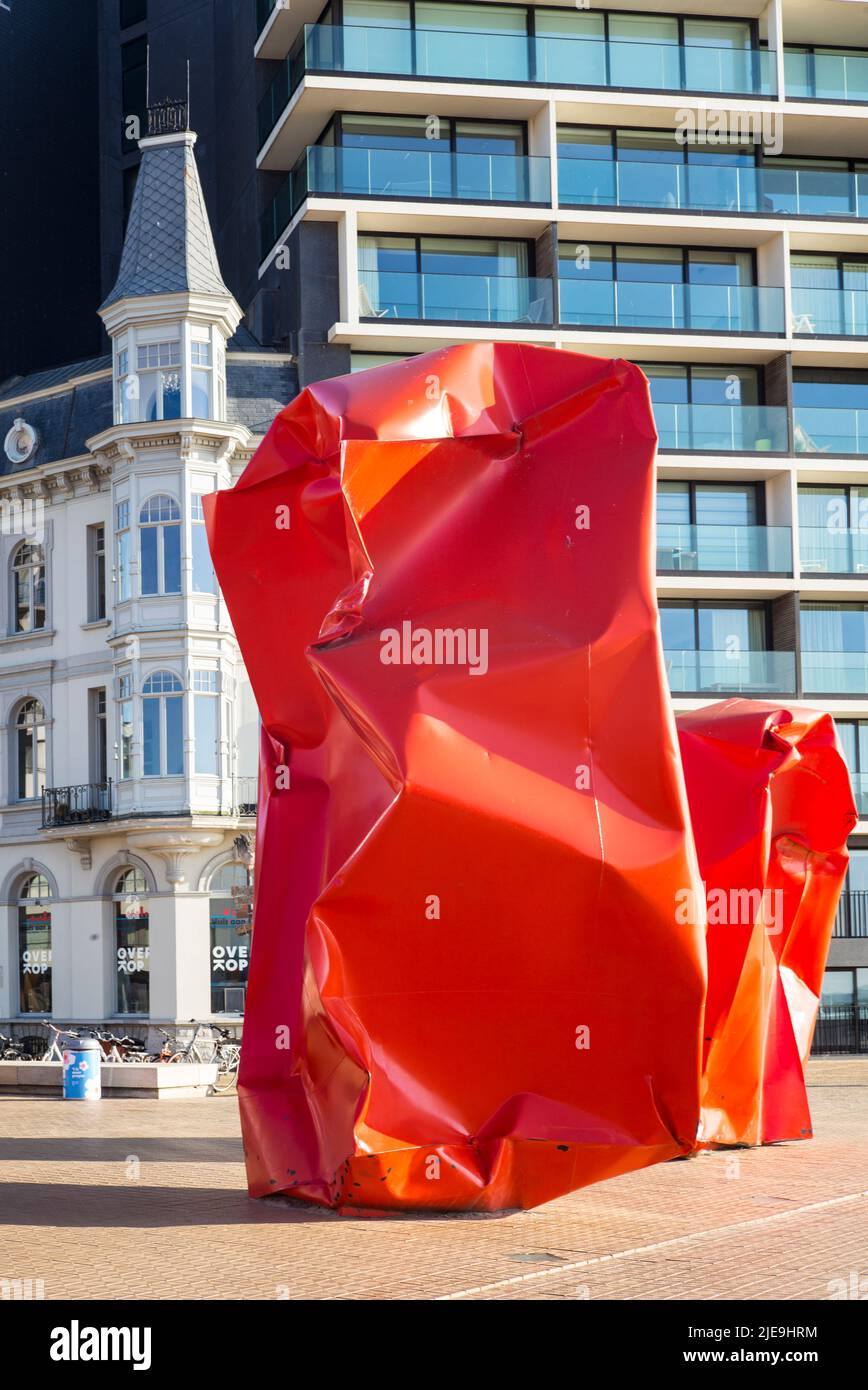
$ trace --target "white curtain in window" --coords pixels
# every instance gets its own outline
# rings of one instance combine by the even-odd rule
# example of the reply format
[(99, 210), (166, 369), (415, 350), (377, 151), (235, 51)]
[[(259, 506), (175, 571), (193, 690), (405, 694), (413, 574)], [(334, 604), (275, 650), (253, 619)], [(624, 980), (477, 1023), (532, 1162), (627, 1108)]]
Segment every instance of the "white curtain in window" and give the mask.
[(378, 258), (378, 241), (376, 237), (359, 235), (357, 246), (359, 282), (359, 312), (362, 317), (371, 317), (378, 312), (380, 305)]

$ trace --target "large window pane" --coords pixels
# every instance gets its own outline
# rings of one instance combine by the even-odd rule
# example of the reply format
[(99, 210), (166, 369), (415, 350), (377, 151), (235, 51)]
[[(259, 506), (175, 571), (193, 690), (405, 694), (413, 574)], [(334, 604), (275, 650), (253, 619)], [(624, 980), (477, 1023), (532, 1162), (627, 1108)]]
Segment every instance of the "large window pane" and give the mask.
[(143, 767), (145, 776), (161, 776), (160, 757), (160, 706), (162, 702), (158, 699), (150, 698), (143, 701)]
[(181, 592), (180, 539), (181, 534), (179, 526), (167, 526), (163, 528), (164, 548), (164, 592), (168, 594)]
[(141, 590), (144, 595), (152, 595), (159, 593), (158, 566), (158, 530), (155, 526), (141, 529)]
[(166, 775), (183, 775), (183, 698), (178, 696), (165, 699), (166, 723)]
[(213, 695), (195, 695), (194, 700), (195, 742), (195, 771), (200, 774), (217, 775), (217, 725), (218, 699)]

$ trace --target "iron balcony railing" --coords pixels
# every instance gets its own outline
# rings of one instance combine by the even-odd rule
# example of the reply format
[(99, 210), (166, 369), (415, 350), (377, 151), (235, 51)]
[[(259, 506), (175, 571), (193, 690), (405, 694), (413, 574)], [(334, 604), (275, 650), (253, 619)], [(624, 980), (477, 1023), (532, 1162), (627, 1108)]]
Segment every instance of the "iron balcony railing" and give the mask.
[[(834, 925), (834, 936), (844, 938), (868, 938), (868, 890), (845, 889), (841, 895)], [(856, 798), (860, 814), (864, 812), (864, 789), (861, 801), (858, 793)], [(854, 776), (853, 783), (858, 780)]]
[(701, 573), (792, 574), (792, 535), (790, 527), (710, 524), (685, 524), (657, 522), (657, 570), (664, 573), (697, 572)]
[(105, 782), (82, 784), (44, 789), (42, 795), (42, 828), (48, 828), (110, 820), (113, 814), (112, 797), (112, 778)]
[(611, 88), (642, 91), (717, 93), (750, 96), (775, 94), (774, 56), (767, 49), (739, 49), (702, 45), (524, 34), (417, 26), (307, 24), (259, 105), (259, 144), (263, 146), (306, 72), (517, 83), (594, 89)]
[(820, 1005), (812, 1046), (812, 1054), (858, 1054), (868, 1052), (868, 1002), (846, 1005)]
[(254, 776), (250, 777), (237, 777), (233, 779), (233, 813), (240, 815), (255, 815), (257, 810), (258, 778)]
[(795, 653), (784, 651), (745, 650), (686, 650), (668, 649), (663, 652), (671, 692), (688, 694), (717, 693), (791, 694), (795, 692)]

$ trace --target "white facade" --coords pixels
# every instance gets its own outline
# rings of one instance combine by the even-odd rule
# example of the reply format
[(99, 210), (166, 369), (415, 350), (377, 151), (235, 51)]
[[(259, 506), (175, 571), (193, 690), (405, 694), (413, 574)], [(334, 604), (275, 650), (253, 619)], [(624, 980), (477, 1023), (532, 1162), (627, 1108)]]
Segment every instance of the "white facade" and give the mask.
[[(185, 1021), (241, 1011), (249, 935), (244, 902), (231, 894), (248, 880), (248, 853), (235, 837), (253, 835), (259, 720), (233, 630), (210, 565), (201, 498), (233, 483), (260, 441), (245, 426), (227, 423), (226, 347), (242, 312), (219, 281), (204, 293), (193, 282), (174, 292), (125, 292), (101, 311), (112, 342), (112, 365), (12, 401), (22, 421), (73, 388), (112, 390), (114, 424), (87, 439), (85, 453), (28, 470), (25, 427), (8, 444), (17, 455), (15, 476), (0, 478), (0, 594), (0, 725), (0, 1018), (25, 1024), (46, 1014), (65, 1021), (123, 1018), (126, 1023)], [(193, 135), (141, 142), (146, 150), (181, 144), (192, 154)], [(209, 233), (197, 251), (214, 256)]]

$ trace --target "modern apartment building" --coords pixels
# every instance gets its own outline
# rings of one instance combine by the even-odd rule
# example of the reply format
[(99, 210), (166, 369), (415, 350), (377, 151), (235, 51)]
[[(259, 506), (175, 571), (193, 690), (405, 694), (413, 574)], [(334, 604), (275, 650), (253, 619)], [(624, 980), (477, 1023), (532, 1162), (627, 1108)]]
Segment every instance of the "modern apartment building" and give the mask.
[(0, 390), (0, 821), (0, 1014), (20, 1035), (38, 1035), (37, 1021), (121, 1019), (126, 1027), (243, 1013), (250, 934), (251, 843), (255, 821), (258, 715), (227, 611), (215, 581), (205, 531), (202, 495), (232, 484), (298, 383), (288, 356), (262, 348), (241, 325), (242, 311), (221, 277), (184, 107), (151, 113), (162, 133), (145, 137), (117, 280), (98, 308), (111, 345), (110, 354), (15, 379)]
[(623, 356), (641, 364), (649, 377), (659, 435), (658, 585), (667, 669), (677, 709), (736, 694), (806, 702), (834, 713), (850, 761), (861, 813), (827, 975), (818, 1046), (868, 1048), (868, 34), (865, 5), (848, 0), (698, 0), (678, 5), (444, 3), (434, 0), (259, 0), (256, 53), (264, 72), (258, 118), (261, 215), (260, 282), (296, 320), (286, 325), (301, 383), (461, 341), (517, 339), (570, 351)]

